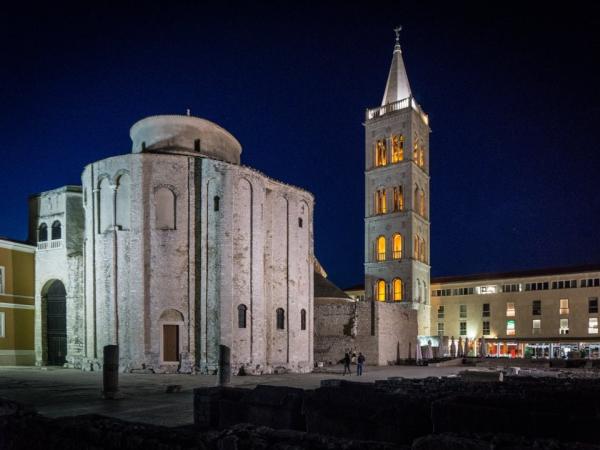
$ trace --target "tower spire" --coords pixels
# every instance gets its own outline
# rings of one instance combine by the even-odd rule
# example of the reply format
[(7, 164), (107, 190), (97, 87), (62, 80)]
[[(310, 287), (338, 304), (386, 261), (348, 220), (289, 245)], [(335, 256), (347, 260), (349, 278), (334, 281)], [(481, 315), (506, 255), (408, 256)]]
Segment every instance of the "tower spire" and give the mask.
[(401, 25), (393, 28), (396, 35), (394, 48), (391, 65), (382, 102), (382, 106), (407, 98), (411, 96), (411, 91), (402, 56), (402, 53), (400, 43), (400, 32), (402, 29)]

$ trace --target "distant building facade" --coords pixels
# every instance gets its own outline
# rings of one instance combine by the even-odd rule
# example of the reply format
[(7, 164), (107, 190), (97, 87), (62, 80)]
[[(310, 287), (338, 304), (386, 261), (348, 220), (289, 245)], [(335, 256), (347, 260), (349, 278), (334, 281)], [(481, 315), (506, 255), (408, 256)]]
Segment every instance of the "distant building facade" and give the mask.
[[(241, 145), (230, 133), (210, 121), (190, 116), (152, 116), (138, 122), (131, 128), (132, 152), (89, 164), (82, 173), (82, 187), (67, 187), (45, 192), (31, 199), (31, 229), (37, 246), (36, 287), (36, 358), (38, 364), (64, 364), (91, 370), (100, 366), (104, 345), (119, 344), (121, 370), (150, 369), (156, 371), (213, 372), (217, 369), (219, 344), (230, 347), (233, 369), (257, 374), (282, 368), (301, 372), (313, 369), (313, 196), (304, 190), (279, 182), (240, 164)], [(47, 325), (53, 321), (49, 309), (53, 301), (62, 312), (63, 328)]]
[(35, 312), (34, 297), (34, 279), (35, 247), (21, 242), (0, 238), (0, 365), (33, 365), (35, 360), (34, 349), (34, 316)]
[(470, 340), (468, 352), (474, 356), (480, 353), (479, 340), (484, 337), (487, 355), (505, 357), (536, 357), (555, 358), (568, 356), (571, 351), (583, 351), (586, 357), (600, 358), (599, 310), (600, 286), (600, 266), (588, 266), (542, 270), (532, 270), (519, 272), (436, 278), (432, 280), (432, 305), (431, 326), (444, 346), (443, 352), (448, 353), (448, 346), (452, 337)]

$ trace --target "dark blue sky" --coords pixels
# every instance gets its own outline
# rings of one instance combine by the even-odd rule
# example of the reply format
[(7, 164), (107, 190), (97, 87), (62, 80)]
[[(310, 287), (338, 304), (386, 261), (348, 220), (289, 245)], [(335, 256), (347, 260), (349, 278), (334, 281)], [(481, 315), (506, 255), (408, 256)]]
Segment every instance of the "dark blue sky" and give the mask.
[(334, 281), (343, 286), (363, 282), (364, 109), (380, 104), (394, 44), (392, 28), (401, 22), (403, 54), (414, 95), (429, 115), (431, 127), (431, 259), (433, 276), (600, 262), (600, 210), (599, 99), (600, 9), (577, 2), (557, 8), (547, 4), (503, 3), (494, 10), (486, 3), (439, 5), (427, 1), (423, 7), (401, 2), (311, 7), (264, 3), (242, 6), (226, 3), (210, 7), (195, 2), (171, 2), (158, 6), (99, 7), (92, 3), (78, 9), (34, 9), (6, 12), (0, 18), (0, 103), (0, 235), (26, 239), (27, 195), (67, 184), (79, 184), (84, 164), (130, 150), (129, 126), (146, 115), (183, 112), (189, 107), (195, 115), (215, 121), (233, 133), (243, 145), (242, 162), (273, 177), (308, 189), (315, 194), (315, 252)]

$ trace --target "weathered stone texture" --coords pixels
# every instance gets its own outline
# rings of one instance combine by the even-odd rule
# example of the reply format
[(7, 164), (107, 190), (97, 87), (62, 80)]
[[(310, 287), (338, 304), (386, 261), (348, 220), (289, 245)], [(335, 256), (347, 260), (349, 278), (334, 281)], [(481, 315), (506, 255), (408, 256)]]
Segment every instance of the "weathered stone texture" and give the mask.
[[(64, 217), (67, 221), (66, 239), (68, 251), (49, 251), (38, 259), (39, 280), (64, 279), (69, 295), (68, 319), (69, 363), (88, 369), (99, 368), (102, 348), (110, 344), (119, 345), (121, 370), (150, 369), (160, 372), (181, 371), (215, 372), (218, 365), (218, 346), (225, 345), (232, 349), (232, 366), (235, 374), (242, 368), (247, 373), (261, 373), (276, 370), (310, 371), (313, 365), (312, 336), (313, 328), (312, 291), (313, 235), (312, 222), (313, 196), (306, 191), (275, 181), (252, 169), (235, 164), (241, 150), (236, 140), (223, 129), (202, 119), (165, 116), (143, 122), (143, 130), (135, 129), (134, 153), (108, 158), (88, 165), (82, 175), (83, 194), (44, 193), (36, 211), (40, 218)], [(285, 318), (282, 330), (276, 327), (276, 308), (283, 308)], [(195, 152), (196, 140), (202, 145), (202, 133), (208, 133), (204, 151)], [(239, 307), (246, 308), (246, 324), (239, 323)], [(41, 339), (37, 346), (38, 360), (43, 363), (43, 343)], [(176, 335), (170, 335), (170, 349), (165, 348), (165, 333), (172, 333), (175, 327)], [(186, 136), (173, 136), (180, 124), (181, 120)], [(213, 159), (205, 158), (213, 151), (228, 157)], [(38, 328), (43, 328), (43, 312), (38, 308)], [(306, 310), (305, 329), (301, 329), (301, 310)]]

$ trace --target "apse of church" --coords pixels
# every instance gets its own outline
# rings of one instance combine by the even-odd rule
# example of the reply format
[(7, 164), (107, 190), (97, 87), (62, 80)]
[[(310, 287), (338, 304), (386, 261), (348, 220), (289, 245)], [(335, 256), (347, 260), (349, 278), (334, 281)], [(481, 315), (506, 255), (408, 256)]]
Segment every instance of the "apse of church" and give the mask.
[[(80, 216), (66, 232), (82, 236), (71, 252), (53, 253), (51, 248), (37, 254), (42, 280), (59, 279), (66, 285), (66, 364), (87, 369), (99, 367), (104, 345), (119, 344), (121, 370), (145, 369), (160, 372), (214, 372), (218, 365), (218, 345), (230, 346), (233, 369), (262, 374), (280, 368), (302, 372), (313, 367), (313, 196), (308, 192), (272, 179), (255, 170), (240, 165), (241, 145), (231, 134), (214, 123), (196, 117), (171, 115), (146, 117), (131, 127), (132, 152), (98, 161), (86, 166), (82, 175), (82, 186), (76, 194), (81, 210), (57, 212), (68, 218), (71, 213)], [(40, 338), (36, 343), (38, 364), (46, 364), (48, 343), (42, 330), (46, 318), (40, 317), (38, 325)], [(45, 218), (33, 212), (33, 227), (38, 227)], [(37, 200), (42, 204), (52, 193), (41, 193)], [(37, 296), (42, 300), (41, 284)]]

